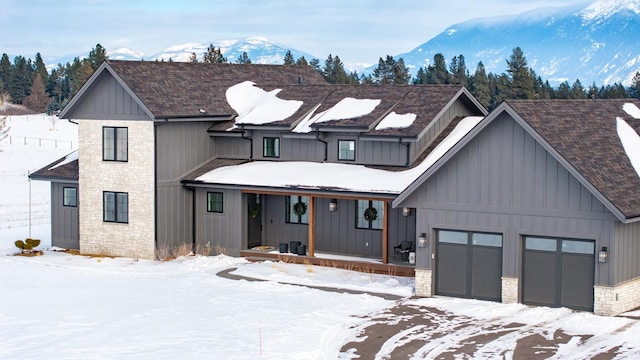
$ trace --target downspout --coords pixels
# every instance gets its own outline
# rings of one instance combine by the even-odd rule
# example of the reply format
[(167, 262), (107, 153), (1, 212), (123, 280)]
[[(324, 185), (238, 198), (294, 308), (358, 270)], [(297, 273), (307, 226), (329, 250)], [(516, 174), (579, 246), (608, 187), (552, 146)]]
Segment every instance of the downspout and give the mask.
[(242, 126), (241, 124), (241, 132), (242, 130), (241, 137), (242, 139), (250, 141), (250, 149), (249, 160), (253, 160), (253, 139), (250, 137), (246, 137), (245, 135), (246, 131), (243, 124)]
[[(158, 205), (158, 154), (157, 131), (158, 125), (153, 123), (154, 129), (153, 135), (154, 137), (154, 198), (154, 202), (153, 206), (154, 212), (154, 247), (155, 251), (158, 251), (158, 213), (157, 209)], [(164, 260), (163, 258), (158, 260)]]
[(192, 198), (192, 212), (191, 216), (192, 224), (191, 223), (192, 229), (192, 248), (193, 254), (197, 254), (196, 230), (196, 189), (194, 188), (186, 188), (191, 192)]
[(399, 139), (399, 144), (402, 145), (406, 146), (406, 164), (404, 165), (409, 166), (410, 164), (410, 143), (406, 143), (401, 140), (403, 140), (401, 136)]
[(320, 138), (320, 133), (318, 129), (316, 129), (316, 140), (324, 144), (324, 157), (323, 162), (326, 162), (328, 157), (328, 143)]

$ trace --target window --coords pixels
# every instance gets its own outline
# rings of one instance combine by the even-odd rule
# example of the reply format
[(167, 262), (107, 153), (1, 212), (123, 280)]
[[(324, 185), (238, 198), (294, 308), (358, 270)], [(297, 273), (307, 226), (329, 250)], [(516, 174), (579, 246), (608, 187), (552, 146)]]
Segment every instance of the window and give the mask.
[(355, 160), (355, 140), (338, 140), (338, 160), (342, 160), (353, 161)]
[(63, 187), (63, 206), (70, 207), (77, 207), (77, 188), (75, 187)]
[(263, 157), (276, 158), (280, 157), (279, 156), (279, 144), (280, 140), (279, 138), (269, 137), (264, 137), (263, 140)]
[(103, 192), (103, 217), (105, 222), (128, 223), (128, 193), (118, 192)]
[(356, 227), (364, 229), (383, 229), (384, 209), (384, 201), (366, 200), (356, 200)]
[(128, 161), (128, 129), (124, 127), (103, 127), (103, 160), (108, 161), (121, 161), (125, 162)]
[(223, 193), (217, 192), (207, 192), (207, 212), (220, 213), (224, 212), (223, 211)]
[(286, 206), (286, 223), (308, 224), (308, 213), (307, 208), (309, 200), (308, 196), (297, 196), (288, 196), (285, 198)]

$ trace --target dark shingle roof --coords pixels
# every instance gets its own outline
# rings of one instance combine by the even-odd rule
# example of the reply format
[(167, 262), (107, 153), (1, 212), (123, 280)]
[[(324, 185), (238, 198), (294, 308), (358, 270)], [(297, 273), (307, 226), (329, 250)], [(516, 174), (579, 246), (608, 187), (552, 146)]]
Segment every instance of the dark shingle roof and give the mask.
[(30, 178), (35, 180), (54, 181), (70, 181), (74, 182), (78, 180), (78, 159), (74, 160), (66, 164), (55, 167), (56, 165), (66, 160), (66, 156), (53, 162), (34, 172), (29, 175)]
[(225, 92), (229, 86), (245, 81), (253, 81), (260, 85), (296, 85), (302, 78), (303, 84), (327, 84), (321, 76), (312, 66), (292, 66), (245, 64), (219, 64), (137, 61), (119, 61), (109, 60), (108, 64), (132, 91), (157, 118), (174, 117), (201, 117), (200, 109), (205, 109), (210, 116), (235, 114), (226, 101)]
[(621, 117), (640, 134), (640, 119), (635, 119), (623, 110), (624, 103), (633, 103), (640, 108), (640, 101), (633, 99), (612, 99), (610, 100), (509, 100), (505, 102), (555, 150), (575, 168), (582, 176), (617, 208), (627, 219), (640, 216), (640, 177), (634, 170), (617, 134), (616, 119)]

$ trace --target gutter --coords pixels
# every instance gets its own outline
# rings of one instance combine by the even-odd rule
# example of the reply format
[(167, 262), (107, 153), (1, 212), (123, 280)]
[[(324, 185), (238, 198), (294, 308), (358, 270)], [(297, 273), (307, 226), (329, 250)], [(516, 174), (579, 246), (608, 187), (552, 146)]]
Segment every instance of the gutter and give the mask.
[(242, 130), (241, 137), (242, 139), (250, 141), (250, 150), (249, 159), (250, 161), (253, 160), (253, 138), (245, 136), (246, 131), (243, 124), (242, 126), (241, 124), (241, 132)]
[(328, 145), (327, 141), (320, 139), (320, 132), (317, 128), (316, 130), (316, 140), (324, 144), (324, 157), (323, 162), (326, 162), (328, 158)]

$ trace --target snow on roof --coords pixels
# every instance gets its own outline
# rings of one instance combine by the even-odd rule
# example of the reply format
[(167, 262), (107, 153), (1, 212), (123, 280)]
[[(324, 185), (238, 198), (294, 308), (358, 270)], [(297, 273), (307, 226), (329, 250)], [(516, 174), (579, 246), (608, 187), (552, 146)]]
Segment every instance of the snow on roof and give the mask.
[(392, 171), (368, 168), (362, 165), (335, 163), (326, 163), (295, 161), (289, 162), (255, 161), (237, 165), (218, 168), (199, 177), (195, 180), (214, 184), (247, 185), (284, 188), (329, 189), (341, 191), (399, 194), (428, 169), (484, 118), (480, 116), (472, 116), (461, 120), (454, 130), (427, 156), (423, 162), (414, 168), (402, 171)]
[(59, 167), (70, 163), (74, 161), (78, 160), (78, 150), (75, 150), (66, 156), (63, 161), (60, 162), (48, 169), (48, 170), (52, 170)]
[(227, 88), (226, 97), (228, 103), (238, 114), (235, 120), (235, 124), (254, 124), (258, 125), (283, 120), (290, 117), (302, 106), (303, 102), (296, 100), (287, 100), (278, 98), (277, 95), (282, 89), (275, 89), (268, 92), (256, 86), (254, 82), (249, 81), (245, 81)]
[[(640, 136), (636, 132), (626, 121), (621, 118), (616, 118), (616, 123), (617, 133), (619, 137), (626, 154), (639, 177), (640, 175)], [(638, 108), (634, 106), (637, 111)], [(640, 111), (638, 113), (640, 116)]]
[(396, 112), (392, 112), (386, 116), (375, 128), (375, 130), (381, 130), (389, 128), (404, 128), (408, 127), (412, 125), (416, 118), (416, 114), (411, 113), (403, 114), (397, 114)]
[(314, 123), (327, 122), (327, 121), (349, 119), (360, 117), (370, 114), (381, 102), (381, 99), (359, 99), (348, 97), (342, 99), (332, 107), (311, 117), (308, 117), (297, 125), (293, 130), (293, 132), (306, 133), (311, 131), (310, 125)]
[(625, 103), (623, 106), (623, 110), (629, 115), (636, 119), (640, 119), (640, 110), (635, 104), (631, 103)]

